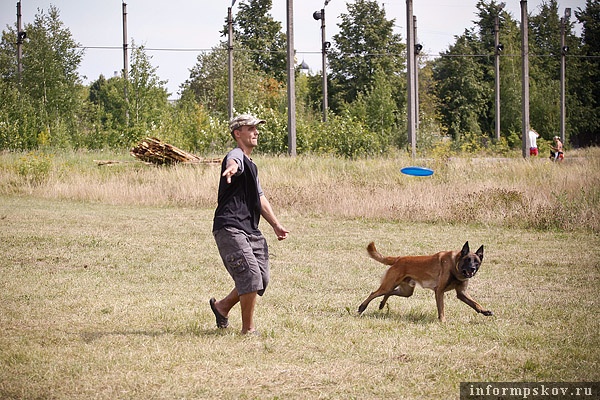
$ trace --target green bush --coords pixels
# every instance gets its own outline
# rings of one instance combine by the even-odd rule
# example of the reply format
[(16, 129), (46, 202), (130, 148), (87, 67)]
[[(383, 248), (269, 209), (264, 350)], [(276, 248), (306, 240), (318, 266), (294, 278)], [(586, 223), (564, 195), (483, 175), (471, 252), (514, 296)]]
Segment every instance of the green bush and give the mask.
[(35, 153), (31, 152), (19, 158), (19, 159), (15, 164), (15, 170), (19, 176), (23, 177), (29, 184), (38, 185), (46, 181), (50, 174), (52, 167), (53, 156), (42, 153)]
[(520, 132), (511, 131), (510, 132), (506, 139), (507, 139), (508, 144), (511, 149), (516, 149), (521, 147), (522, 145), (522, 138)]

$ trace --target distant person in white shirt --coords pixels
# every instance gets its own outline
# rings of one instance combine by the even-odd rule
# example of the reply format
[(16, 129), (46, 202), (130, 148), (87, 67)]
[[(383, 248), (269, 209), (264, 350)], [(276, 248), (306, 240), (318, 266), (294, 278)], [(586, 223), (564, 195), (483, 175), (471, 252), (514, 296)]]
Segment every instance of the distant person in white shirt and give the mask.
[(539, 153), (537, 145), (537, 139), (540, 135), (534, 130), (531, 127), (529, 131), (530, 152), (530, 156), (537, 156)]

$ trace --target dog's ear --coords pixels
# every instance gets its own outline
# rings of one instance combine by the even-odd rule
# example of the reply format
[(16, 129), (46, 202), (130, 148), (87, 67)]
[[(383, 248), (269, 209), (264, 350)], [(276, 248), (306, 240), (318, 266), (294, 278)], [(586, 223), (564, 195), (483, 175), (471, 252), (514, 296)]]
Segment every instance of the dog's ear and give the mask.
[(467, 255), (470, 251), (468, 241), (463, 245), (463, 247), (461, 251), (461, 256), (463, 257)]
[(482, 244), (478, 250), (477, 250), (475, 254), (479, 257), (480, 260), (483, 260), (484, 247)]

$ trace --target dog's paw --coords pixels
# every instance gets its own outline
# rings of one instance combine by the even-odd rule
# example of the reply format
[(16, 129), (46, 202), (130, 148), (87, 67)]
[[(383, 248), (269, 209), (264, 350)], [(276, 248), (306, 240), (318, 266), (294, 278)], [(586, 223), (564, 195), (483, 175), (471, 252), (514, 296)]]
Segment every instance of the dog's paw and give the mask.
[(481, 312), (483, 315), (488, 316), (493, 316), (493, 312), (489, 310), (485, 310)]

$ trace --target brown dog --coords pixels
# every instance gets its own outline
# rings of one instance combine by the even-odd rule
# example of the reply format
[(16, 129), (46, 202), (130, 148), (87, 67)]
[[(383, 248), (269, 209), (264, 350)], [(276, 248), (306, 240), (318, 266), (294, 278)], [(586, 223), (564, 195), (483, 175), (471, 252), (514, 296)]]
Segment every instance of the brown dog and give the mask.
[(405, 297), (411, 297), (417, 284), (424, 288), (432, 289), (435, 293), (439, 321), (445, 321), (444, 310), (444, 293), (455, 288), (458, 298), (478, 312), (488, 316), (494, 315), (491, 311), (483, 309), (467, 292), (468, 279), (473, 277), (480, 267), (483, 257), (483, 245), (474, 253), (470, 252), (468, 242), (465, 243), (461, 251), (443, 251), (433, 255), (425, 256), (385, 257), (378, 252), (372, 241), (367, 248), (370, 257), (384, 264), (391, 266), (386, 272), (378, 289), (370, 294), (366, 300), (359, 306), (358, 312), (362, 313), (373, 299), (380, 296), (385, 296), (380, 304), (379, 309), (383, 308), (388, 298), (394, 295)]

